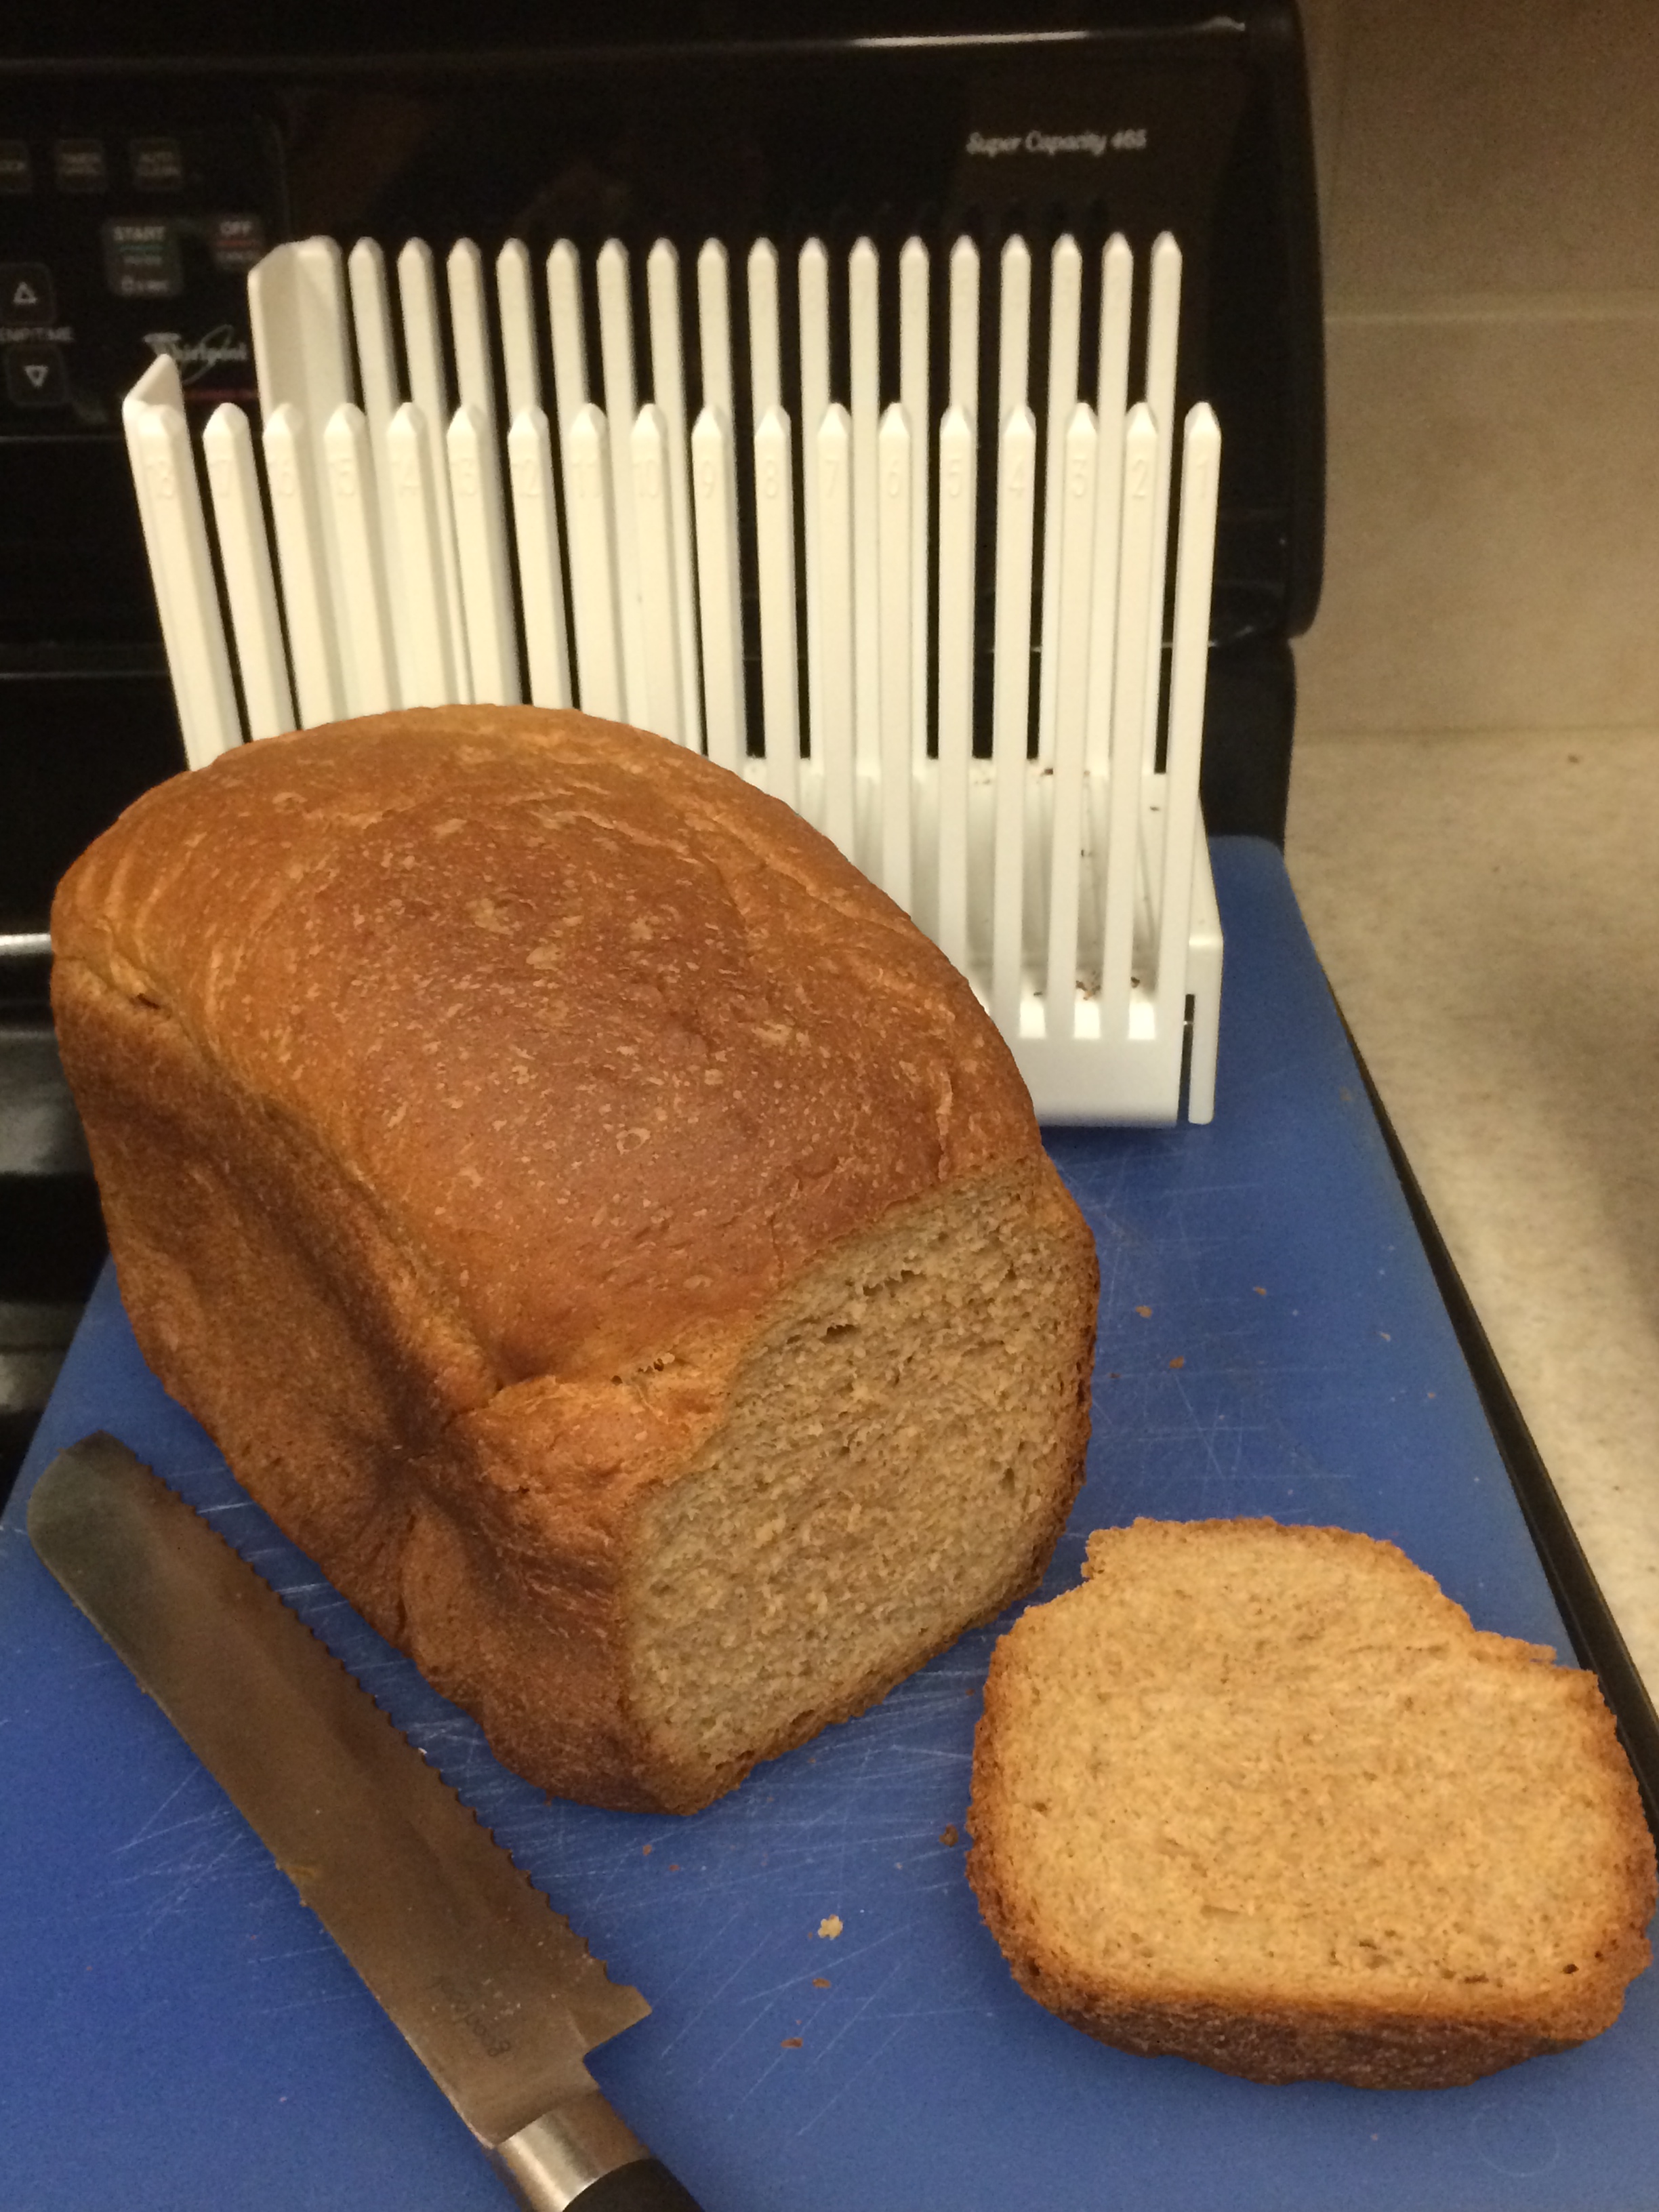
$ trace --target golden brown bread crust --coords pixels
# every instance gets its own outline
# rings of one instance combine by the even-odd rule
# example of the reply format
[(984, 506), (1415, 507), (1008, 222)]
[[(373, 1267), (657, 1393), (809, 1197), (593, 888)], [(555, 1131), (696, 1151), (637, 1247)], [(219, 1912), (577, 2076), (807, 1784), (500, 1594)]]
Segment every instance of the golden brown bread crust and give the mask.
[(1265, 1991), (1255, 2002), (1223, 2007), (1198, 1996), (1115, 2005), (1054, 1991), (1039, 1970), (1029, 1965), (1014, 1969), (1022, 1987), (1066, 2021), (1101, 2041), (1137, 2055), (1181, 2057), (1237, 2076), (1273, 2086), (1312, 2079), (1373, 2089), (1426, 2089), (1464, 2086), (1529, 2058), (1570, 2049), (1612, 2024), (1599, 2015), (1557, 2037), (1546, 2037), (1522, 2021), (1453, 2022), (1431, 2014), (1285, 2006)]
[[(1520, 1991), (1425, 1982), (1418, 2001), (1344, 2002), (1280, 1983), (1218, 1990), (1189, 1985), (1149, 1960), (1104, 1975), (1058, 1940), (1043, 1897), (1036, 1892), (1017, 1844), (1010, 1731), (1018, 1731), (1016, 1678), (1044, 1665), (1032, 1635), (1047, 1607), (1030, 1608), (994, 1653), (976, 1741), (968, 1869), (983, 1916), (1022, 1988), (1060, 2018), (1107, 2044), (1142, 2055), (1176, 2055), (1267, 2084), (1319, 2078), (1369, 2088), (1425, 2088), (1463, 2085), (1533, 2057), (1567, 2050), (1604, 2031), (1619, 2017), (1628, 1984), (1651, 1960), (1644, 1931), (1656, 1904), (1655, 1856), (1638, 1790), (1594, 1675), (1552, 1665), (1548, 1649), (1480, 1632), (1395, 1546), (1345, 1531), (1239, 1519), (1180, 1524), (1182, 1536), (1220, 1540), (1267, 1532), (1289, 1551), (1363, 1552), (1420, 1617), (1401, 1623), (1407, 1639), (1432, 1640), (1437, 1614), (1460, 1645), (1487, 1668), (1547, 1673), (1586, 1796), (1600, 1806), (1602, 1849), (1616, 1835), (1593, 1956), (1582, 1952), (1565, 1978)], [(1141, 1522), (1091, 1537), (1087, 1575), (1104, 1575), (1139, 1536), (1171, 1534), (1170, 1524)], [(1322, 1724), (1318, 1698), (1306, 1709), (1310, 1741)], [(1321, 1817), (1341, 1819), (1339, 1779)], [(1062, 1607), (1085, 1596), (1079, 1589), (1052, 1602)]]
[[(1443, 2010), (1290, 2004), (1272, 1990), (1218, 2003), (1200, 1992), (1172, 1991), (1157, 1997), (1088, 1990), (1038, 1945), (1024, 1953), (1004, 1946), (1015, 1979), (1032, 1997), (1071, 2025), (1114, 2047), (1139, 2055), (1178, 2057), (1269, 2086), (1316, 2079), (1376, 2089), (1420, 2089), (1464, 2086), (1527, 2059), (1569, 2050), (1605, 2031), (1620, 2014), (1625, 1987), (1648, 1960), (1624, 1948), (1603, 1962), (1584, 2002), (1552, 2020), (1553, 2033), (1524, 2017), (1449, 2018)], [(1017, 1917), (982, 1856), (974, 1874), (982, 1912), (993, 1929), (1012, 1926)]]
[(1081, 1475), (1092, 1318), (1093, 1244), (1042, 1152), (1024, 1085), (966, 984), (894, 907), (787, 810), (676, 745), (574, 714), (461, 707), (377, 718), (252, 745), (147, 793), (64, 878), (54, 912), (54, 996), (64, 1060), (88, 1127), (124, 1297), (146, 1357), (278, 1521), (380, 1628), (482, 1721), (504, 1758), (549, 1788), (613, 1805), (690, 1809), (713, 1790), (647, 1759), (623, 1680), (630, 1541), (642, 1500), (708, 1441), (766, 1319), (824, 1262), (902, 1212), (1004, 1185), (1048, 1224), (1073, 1285), (1059, 1333), (1079, 1349), (1080, 1395), (1055, 1524), (997, 1603), (1034, 1582)]
[(889, 901), (787, 808), (670, 742), (568, 713), (461, 707), (381, 716), (249, 745), (146, 793), (65, 876), (52, 915), (56, 959), (165, 1010), (228, 1077), (307, 1129), (375, 1196), (385, 1220), (448, 1285), (457, 1320), (502, 1383), (535, 1374), (606, 1376), (753, 1311), (812, 1255), (899, 1201), (1040, 1149), (1030, 1097), (964, 981)]

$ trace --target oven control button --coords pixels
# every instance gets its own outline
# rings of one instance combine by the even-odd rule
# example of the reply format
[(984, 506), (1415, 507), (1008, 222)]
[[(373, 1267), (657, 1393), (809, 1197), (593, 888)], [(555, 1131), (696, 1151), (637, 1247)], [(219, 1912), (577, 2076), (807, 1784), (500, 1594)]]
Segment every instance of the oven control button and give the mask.
[(58, 345), (44, 342), (26, 342), (7, 344), (3, 349), (6, 395), (14, 406), (26, 408), (57, 408), (67, 404), (70, 398), (64, 357)]
[(33, 189), (33, 164), (27, 141), (6, 137), (0, 140), (0, 195), (21, 196), (31, 194)]
[(86, 138), (66, 138), (55, 141), (52, 150), (55, 178), (58, 189), (65, 192), (97, 193), (107, 189), (108, 170), (106, 149), (102, 140)]
[(183, 265), (176, 226), (163, 218), (126, 218), (106, 221), (102, 226), (103, 258), (106, 286), (116, 297), (130, 299), (169, 298), (179, 295), (184, 289)]
[(50, 270), (45, 264), (33, 262), (0, 262), (0, 325), (49, 325), (57, 319), (55, 289)]
[(252, 269), (264, 257), (266, 248), (264, 226), (261, 216), (251, 213), (213, 216), (208, 225), (208, 244), (213, 267), (223, 273), (243, 273)]
[(137, 189), (150, 191), (175, 191), (182, 189), (185, 182), (184, 161), (179, 140), (168, 137), (142, 137), (130, 140), (128, 147), (131, 180)]

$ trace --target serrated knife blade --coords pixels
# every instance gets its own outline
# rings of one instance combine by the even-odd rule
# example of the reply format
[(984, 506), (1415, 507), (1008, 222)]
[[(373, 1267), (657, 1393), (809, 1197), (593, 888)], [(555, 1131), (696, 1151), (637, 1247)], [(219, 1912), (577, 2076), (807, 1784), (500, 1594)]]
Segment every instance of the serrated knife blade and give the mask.
[(28, 1533), (43, 1562), (129, 1667), (255, 1829), (530, 2212), (696, 2212), (693, 2200), (602, 2099), (584, 2063), (586, 2052), (650, 2011), (637, 1989), (612, 1981), (582, 1940), (325, 1646), (212, 1528), (117, 1440), (101, 1433), (68, 1448), (42, 1474), (28, 1505)]

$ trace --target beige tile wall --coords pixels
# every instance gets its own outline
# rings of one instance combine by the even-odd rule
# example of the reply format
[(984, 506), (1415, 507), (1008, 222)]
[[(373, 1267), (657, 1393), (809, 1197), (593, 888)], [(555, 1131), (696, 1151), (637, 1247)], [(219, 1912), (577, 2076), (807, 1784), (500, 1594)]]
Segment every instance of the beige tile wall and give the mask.
[(1301, 651), (1301, 738), (1382, 732), (1642, 727), (1659, 723), (1659, 6), (1655, 0), (1306, 0), (1326, 258), (1330, 453), (1327, 597)]
[(1316, 946), (1606, 1595), (1659, 1701), (1659, 0), (1306, 0), (1327, 258), (1330, 453), (1327, 599), (1298, 659), (1303, 680), (1286, 859)]

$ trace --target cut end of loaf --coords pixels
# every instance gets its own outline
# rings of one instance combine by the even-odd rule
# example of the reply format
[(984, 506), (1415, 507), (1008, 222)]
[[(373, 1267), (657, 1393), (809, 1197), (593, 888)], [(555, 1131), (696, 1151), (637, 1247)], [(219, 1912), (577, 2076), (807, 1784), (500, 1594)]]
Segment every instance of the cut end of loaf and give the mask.
[(665, 1803), (691, 1810), (732, 1786), (751, 1766), (866, 1707), (969, 1626), (992, 1617), (1036, 1582), (1077, 1493), (1086, 1443), (1097, 1276), (1092, 1243), (1046, 1161), (1034, 1162), (900, 1215), (828, 1257), (787, 1300), (738, 1376), (728, 1414), (696, 1464), (647, 1507), (630, 1591), (630, 1698)]
[(1647, 1965), (1655, 1861), (1635, 1785), (1592, 1676), (1552, 1665), (1549, 1650), (1481, 1631), (1395, 1547), (1345, 1531), (1244, 1521), (1136, 1524), (1092, 1537), (1083, 1587), (1024, 1615), (997, 1648), (975, 1751), (970, 1872), (984, 1916), (1024, 1988), (1064, 2018), (1121, 2048), (1181, 2055), (1266, 2082), (1325, 2077), (1368, 2087), (1446, 2087), (1588, 2039), (1617, 2018), (1627, 1983)]

